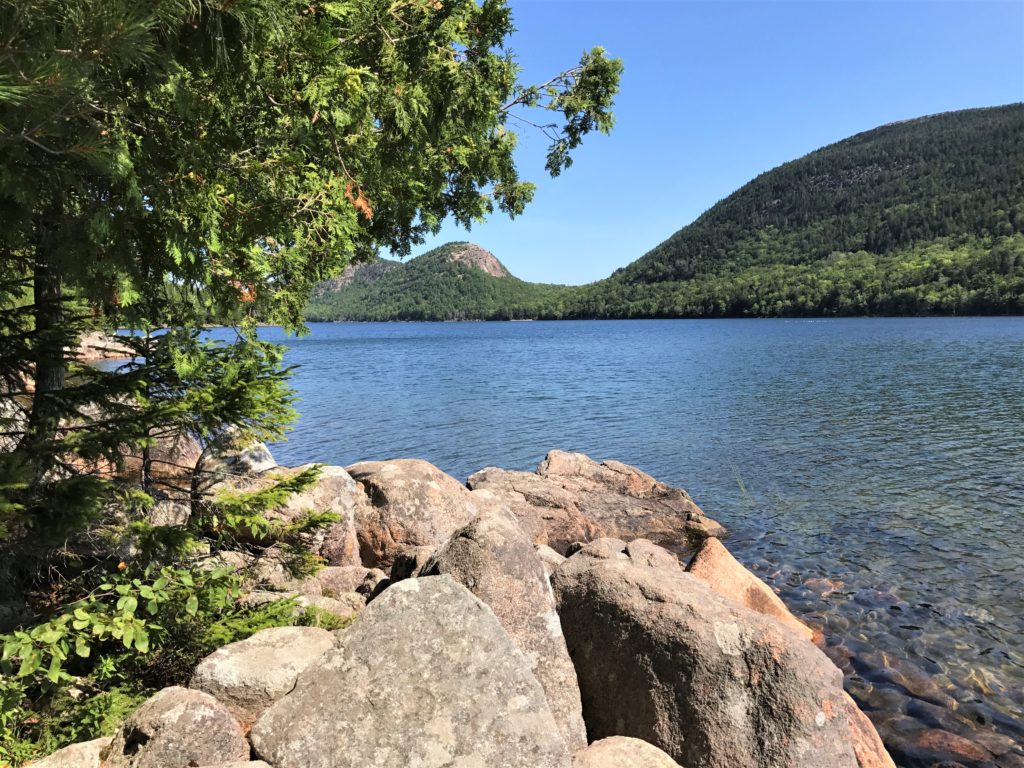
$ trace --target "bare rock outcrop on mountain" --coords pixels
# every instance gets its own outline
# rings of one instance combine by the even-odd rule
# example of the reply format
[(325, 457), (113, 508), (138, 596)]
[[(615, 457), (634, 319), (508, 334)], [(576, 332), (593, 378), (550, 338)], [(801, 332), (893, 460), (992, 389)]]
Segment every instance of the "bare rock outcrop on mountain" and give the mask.
[(470, 243), (453, 245), (448, 257), (448, 261), (467, 265), (494, 277), (501, 278), (508, 277), (510, 273), (493, 254), (477, 245)]

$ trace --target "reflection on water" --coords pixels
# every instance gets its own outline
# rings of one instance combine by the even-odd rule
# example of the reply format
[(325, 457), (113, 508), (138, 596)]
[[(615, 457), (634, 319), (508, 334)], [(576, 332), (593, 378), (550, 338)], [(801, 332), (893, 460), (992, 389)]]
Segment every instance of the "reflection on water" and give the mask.
[(485, 465), (528, 470), (553, 446), (626, 461), (690, 492), (709, 514), (730, 527), (733, 553), (777, 587), (796, 611), (827, 630), (830, 654), (847, 672), (848, 689), (872, 715), (901, 765), (932, 765), (936, 728), (970, 737), (981, 751), (957, 757), (964, 764), (1024, 765), (1024, 755), (1011, 746), (1024, 740), (1024, 401), (1024, 318), (992, 319), (919, 319), (315, 325), (312, 336), (288, 340), (302, 415), (288, 443), (273, 448), (282, 463), (320, 461), (339, 464), (401, 456), (424, 457), (461, 479)]

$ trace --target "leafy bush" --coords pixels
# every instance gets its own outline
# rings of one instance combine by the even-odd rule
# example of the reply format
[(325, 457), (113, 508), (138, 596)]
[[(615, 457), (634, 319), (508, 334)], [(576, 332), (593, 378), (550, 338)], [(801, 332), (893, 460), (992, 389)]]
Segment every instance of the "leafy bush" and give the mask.
[[(110, 734), (125, 716), (157, 689), (187, 682), (199, 661), (220, 646), (243, 639), (264, 628), (297, 623), (339, 630), (351, 622), (314, 608), (297, 613), (294, 600), (286, 599), (257, 606), (241, 606), (242, 575), (211, 556), (195, 557), (195, 551), (258, 550), (271, 545), (285, 553), (285, 561), (294, 575), (309, 575), (322, 564), (304, 545), (306, 535), (338, 519), (335, 514), (310, 512), (289, 523), (268, 517), (266, 513), (315, 482), (320, 470), (314, 467), (253, 492), (232, 492), (200, 505), (201, 510), (184, 525), (157, 528), (135, 519), (106, 529), (109, 540), (128, 540), (139, 556), (127, 562), (106, 557), (58, 588), (52, 599), (54, 607), (45, 621), (0, 636), (0, 761), (17, 765), (71, 743)], [(146, 508), (148, 497), (136, 491), (121, 497), (121, 510)], [(109, 542), (101, 551), (112, 552)]]

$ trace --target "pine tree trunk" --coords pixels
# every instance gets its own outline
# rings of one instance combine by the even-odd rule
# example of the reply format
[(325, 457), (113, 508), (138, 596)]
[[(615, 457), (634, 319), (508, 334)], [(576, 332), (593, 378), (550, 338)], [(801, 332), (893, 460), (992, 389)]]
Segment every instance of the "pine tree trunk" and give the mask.
[(65, 384), (65, 345), (67, 341), (64, 325), (64, 309), (58, 247), (59, 233), (63, 215), (63, 204), (58, 200), (45, 215), (38, 218), (33, 273), (33, 312), (35, 324), (34, 368), (35, 392), (24, 439), (18, 449), (24, 451), (37, 482), (52, 467), (56, 457), (47, 448), (57, 434), (62, 414), (60, 400)]

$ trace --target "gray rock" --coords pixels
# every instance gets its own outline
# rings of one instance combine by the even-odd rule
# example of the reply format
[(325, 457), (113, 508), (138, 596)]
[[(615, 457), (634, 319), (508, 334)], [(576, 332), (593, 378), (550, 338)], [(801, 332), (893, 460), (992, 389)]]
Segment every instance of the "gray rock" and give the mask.
[(594, 740), (616, 735), (637, 737), (666, 751), (679, 765), (709, 768), (851, 768), (893, 765), (873, 730), (842, 690), (842, 673), (812, 644), (774, 619), (744, 608), (711, 590), (702, 580), (650, 552), (646, 545), (634, 550), (636, 560), (622, 543), (598, 542), (583, 549), (560, 567), (552, 578), (568, 648), (577, 670), (589, 736)]
[(176, 526), (181, 526), (187, 523), (191, 515), (191, 508), (190, 504), (169, 499), (161, 499), (155, 503), (146, 515), (150, 524), (157, 527)]
[(210, 694), (223, 704), (244, 724), (251, 724), (271, 704), (292, 690), (299, 675), (336, 643), (334, 636), (326, 630), (312, 627), (279, 627), (262, 630), (244, 640), (222, 647), (204, 659), (197, 667), (190, 681), (190, 687)]
[(211, 765), (203, 766), (200, 768), (272, 768), (268, 764), (262, 761), (234, 761), (230, 762), (219, 763)]
[(148, 700), (122, 724), (111, 743), (104, 768), (184, 768), (249, 759), (250, 750), (242, 726), (226, 707), (207, 693), (172, 686), (160, 691)]
[(111, 742), (110, 736), (90, 741), (73, 744), (57, 751), (46, 757), (28, 764), (32, 768), (100, 768), (102, 761), (102, 755)]
[(385, 569), (390, 568), (398, 554), (413, 547), (439, 544), (459, 528), (472, 520), (479, 512), (470, 492), (456, 480), (423, 460), (404, 459), (384, 462), (368, 462), (352, 465), (347, 470), (366, 494), (366, 503), (360, 505), (356, 517), (360, 556), (363, 565)]
[(602, 527), (609, 535), (627, 539), (643, 538), (675, 546), (687, 541), (694, 546), (707, 537), (724, 535), (724, 528), (706, 516), (685, 490), (668, 486), (635, 467), (613, 460), (598, 462), (583, 454), (553, 450), (548, 453), (537, 469), (538, 475), (563, 484), (579, 496), (581, 512)]
[(613, 736), (595, 742), (575, 754), (573, 760), (573, 768), (679, 768), (679, 765), (660, 749), (642, 740), (629, 737)]
[(528, 536), (536, 544), (545, 544), (563, 554), (573, 542), (591, 540), (607, 535), (600, 525), (582, 513), (579, 496), (562, 483), (531, 473), (488, 467), (470, 475), (467, 484), (480, 507), (508, 509), (516, 515)]
[(250, 735), (256, 754), (276, 768), (428, 768), (484, 766), (491, 768), (569, 768), (569, 751), (551, 723), (552, 713), (525, 657), (516, 647), (487, 606), (448, 576), (400, 581), (367, 606), (360, 619), (341, 636), (341, 644), (301, 675), (294, 691), (273, 705), (254, 726)]
[(535, 675), (542, 686), (565, 743), (572, 752), (587, 745), (586, 731), (581, 712), (580, 694), (573, 665), (568, 653), (547, 575), (539, 556), (510, 512), (485, 512), (459, 531), (438, 549), (421, 571), (421, 576), (447, 574), (465, 586), (490, 607), (509, 635), (530, 661)]

